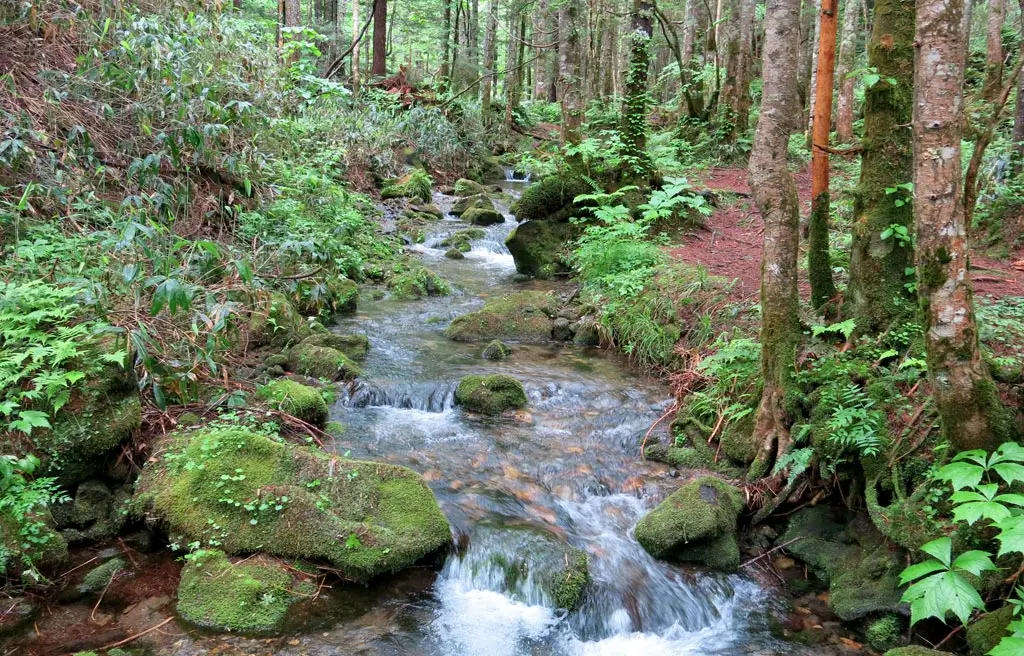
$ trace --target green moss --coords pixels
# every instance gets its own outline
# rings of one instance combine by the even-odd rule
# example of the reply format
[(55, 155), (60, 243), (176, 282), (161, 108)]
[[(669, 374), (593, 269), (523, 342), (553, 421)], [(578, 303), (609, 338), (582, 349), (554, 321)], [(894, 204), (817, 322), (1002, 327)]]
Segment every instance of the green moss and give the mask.
[(310, 332), (306, 321), (287, 297), (279, 292), (274, 292), (252, 299), (252, 309), (248, 329), (251, 343), (255, 346), (276, 346), (283, 347), (298, 341)]
[(353, 281), (347, 278), (339, 276), (330, 276), (326, 282), (329, 299), (330, 308), (334, 311), (340, 313), (349, 313), (354, 312), (357, 308), (359, 293), (358, 285)]
[(430, 203), (432, 196), (432, 180), (426, 172), (420, 169), (416, 169), (405, 176), (386, 182), (381, 193), (382, 199), (403, 198), (413, 198), (425, 203)]
[(58, 413), (51, 430), (34, 432), (33, 436), (36, 446), (42, 454), (44, 462), (44, 474), (57, 477), (62, 484), (70, 485), (90, 477), (101, 468), (108, 454), (129, 439), (141, 425), (141, 402), (136, 391), (120, 396), (94, 395), (86, 393), (81, 402), (84, 407), (76, 412), (66, 409)]
[(345, 577), (359, 582), (406, 567), (449, 543), (450, 529), (431, 492), (418, 474), (400, 466), (342, 459), (311, 449), (283, 443), (242, 429), (216, 429), (171, 434), (154, 446), (154, 453), (162, 453), (158, 460), (147, 465), (139, 479), (135, 510), (159, 519), (180, 542), (200, 541), (234, 555), (259, 551), (277, 556), (330, 562)]
[(896, 614), (887, 614), (881, 617), (871, 621), (867, 626), (865, 633), (868, 642), (873, 649), (883, 652), (898, 645), (902, 638), (903, 628), (903, 623)]
[(462, 177), (461, 179), (457, 180), (454, 186), (455, 196), (462, 197), (487, 193), (486, 189), (479, 183)]
[(344, 335), (328, 332), (323, 332), (312, 335), (303, 340), (301, 344), (306, 344), (327, 347), (340, 351), (352, 359), (360, 360), (366, 357), (369, 349), (369, 341), (367, 335), (357, 334), (348, 334)]
[(464, 253), (472, 250), (471, 240), (481, 239), (486, 236), (486, 232), (479, 228), (471, 228), (456, 232), (446, 238), (440, 242), (440, 246), (447, 247)]
[(492, 340), (484, 350), (482, 354), (483, 358), (488, 360), (497, 361), (504, 360), (511, 354), (512, 350), (510, 347), (499, 340)]
[(288, 379), (278, 379), (259, 389), (257, 395), (281, 411), (294, 416), (310, 424), (322, 427), (326, 424), (328, 416), (328, 407), (319, 390)]
[(549, 279), (559, 273), (568, 271), (568, 250), (572, 242), (579, 236), (580, 230), (576, 225), (569, 223), (556, 223), (544, 221), (528, 221), (516, 227), (506, 239), (505, 244), (513, 256), (518, 273), (542, 279)]
[(86, 574), (79, 586), (82, 592), (89, 593), (99, 593), (107, 587), (115, 576), (127, 567), (127, 563), (123, 559), (118, 557), (109, 560), (94, 568)]
[(576, 196), (594, 192), (589, 184), (580, 177), (568, 173), (544, 178), (528, 186), (517, 201), (512, 204), (510, 211), (520, 222), (529, 221), (544, 221), (561, 222), (579, 214), (579, 208), (572, 202)]
[(522, 342), (545, 342), (550, 340), (553, 326), (552, 318), (557, 310), (557, 304), (551, 295), (541, 292), (530, 291), (512, 294), (488, 301), (481, 310), (458, 317), (451, 323), (445, 334), (454, 341), (487, 341), (495, 339)]
[(462, 260), (466, 258), (463, 252), (457, 248), (450, 248), (443, 254), (447, 259), (456, 260)]
[(984, 615), (967, 626), (966, 637), (971, 656), (983, 656), (995, 647), (1007, 634), (1007, 627), (1013, 619), (1014, 608), (1008, 604), (998, 610)]
[(497, 415), (506, 410), (525, 407), (527, 403), (527, 398), (522, 384), (510, 376), (502, 374), (495, 374), (486, 376), (478, 375), (465, 376), (461, 379), (455, 394), (456, 401), (467, 409), (489, 415)]
[(421, 266), (416, 266), (405, 272), (392, 277), (388, 283), (388, 287), (391, 291), (394, 298), (401, 300), (416, 300), (431, 296), (449, 296), (452, 292), (451, 287), (445, 280), (435, 273)]
[(222, 551), (205, 550), (189, 556), (182, 572), (178, 590), (178, 612), (183, 619), (197, 626), (211, 630), (263, 635), (276, 632), (282, 628), (289, 610), (295, 603), (312, 594), (314, 590), (312, 584), (296, 578), (284, 564), (263, 556), (232, 564)]
[(949, 652), (941, 652), (918, 646), (910, 646), (908, 647), (902, 647), (890, 650), (885, 652), (884, 656), (949, 656)]
[(504, 217), (499, 211), (483, 208), (478, 208), (474, 207), (467, 210), (461, 216), (462, 220), (475, 225), (486, 226), (501, 223), (505, 221)]
[(728, 423), (723, 430), (719, 440), (723, 452), (731, 461), (741, 465), (748, 465), (753, 462), (759, 450), (757, 441), (753, 436), (755, 413), (751, 412), (738, 421)]
[(362, 374), (361, 369), (341, 351), (328, 347), (302, 342), (288, 351), (289, 363), (289, 368), (299, 374), (315, 378), (334, 381), (352, 379)]
[(677, 548), (673, 554), (671, 559), (683, 562), (698, 563), (710, 568), (726, 572), (735, 571), (741, 563), (741, 558), (737, 539), (734, 533), (724, 533), (715, 537), (705, 540), (695, 541)]
[(556, 574), (553, 590), (553, 597), (557, 607), (572, 610), (577, 608), (582, 600), (583, 593), (589, 580), (588, 567), (588, 561), (586, 553), (575, 549), (574, 554), (566, 558), (567, 565), (564, 569)]
[(494, 202), (486, 195), (482, 194), (478, 194), (462, 198), (453, 205), (449, 212), (453, 216), (460, 217), (469, 210), (476, 209), (495, 210)]
[(36, 568), (45, 574), (56, 573), (65, 566), (69, 559), (68, 546), (62, 535), (52, 528), (50, 518), (42, 513), (30, 516), (33, 541), (30, 543), (21, 538), (22, 525), (18, 523), (8, 510), (0, 511), (0, 575), (5, 575), (13, 580), (18, 578), (23, 571), (28, 569), (25, 558)]
[[(657, 558), (670, 558), (701, 562), (732, 562), (732, 546), (728, 540), (720, 540), (721, 536), (735, 534), (737, 517), (744, 504), (742, 496), (738, 490), (721, 479), (710, 477), (705, 477), (689, 482), (671, 495), (638, 522), (635, 531), (636, 538), (647, 551)], [(717, 548), (725, 548), (729, 553), (715, 554)]]

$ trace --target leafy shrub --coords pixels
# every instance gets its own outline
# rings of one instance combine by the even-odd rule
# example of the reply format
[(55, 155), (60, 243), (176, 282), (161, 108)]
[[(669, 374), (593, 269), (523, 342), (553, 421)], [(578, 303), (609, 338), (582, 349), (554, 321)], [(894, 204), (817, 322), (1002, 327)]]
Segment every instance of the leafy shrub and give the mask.
[(48, 505), (67, 502), (70, 498), (57, 485), (53, 478), (30, 478), (40, 464), (39, 459), (31, 455), (20, 457), (9, 455), (0, 455), (0, 522), (8, 529), (13, 529), (16, 534), (7, 536), (11, 543), (0, 540), (0, 575), (12, 566), (12, 558), (20, 558), (22, 564), (34, 572), (36, 565), (35, 560), (43, 549), (49, 546), (57, 537), (44, 520)]

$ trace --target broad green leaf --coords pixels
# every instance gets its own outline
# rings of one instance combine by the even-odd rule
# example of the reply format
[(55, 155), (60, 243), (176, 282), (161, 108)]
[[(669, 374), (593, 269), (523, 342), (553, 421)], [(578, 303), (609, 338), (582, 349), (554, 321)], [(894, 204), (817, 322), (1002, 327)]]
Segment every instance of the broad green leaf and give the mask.
[(937, 560), (931, 559), (927, 561), (909, 566), (900, 573), (899, 578), (900, 585), (904, 585), (921, 577), (939, 571), (943, 571), (949, 569)]
[(965, 460), (970, 460), (984, 467), (988, 466), (988, 456), (986, 452), (982, 450), (977, 449), (975, 450), (963, 451), (954, 456), (954, 462), (959, 462)]
[(1003, 503), (1007, 503), (1018, 506), (1024, 507), (1024, 495), (1013, 493), (997, 495), (994, 500)]
[(1024, 465), (1008, 462), (996, 463), (992, 468), (1003, 480), (1007, 485), (1011, 485), (1016, 481), (1024, 481)]
[(1000, 549), (997, 555), (1002, 556), (1009, 553), (1024, 553), (1024, 515), (1020, 515), (1001, 520), (996, 525), (1000, 532), (995, 538), (1000, 541)]
[(911, 604), (911, 623), (915, 624), (923, 619), (934, 617), (944, 621), (947, 614), (951, 612), (965, 624), (974, 610), (984, 608), (984, 603), (976, 590), (957, 572), (948, 571), (930, 576), (909, 587), (903, 596), (903, 600)]
[(953, 563), (954, 568), (966, 571), (978, 576), (985, 571), (993, 571), (999, 569), (992, 563), (990, 553), (978, 550), (973, 550), (965, 552), (956, 558)]
[(995, 501), (985, 501), (981, 502), (971, 502), (960, 505), (954, 509), (953, 517), (957, 521), (966, 521), (971, 525), (983, 518), (998, 522), (1010, 516), (1010, 511), (1003, 505)]
[(1004, 636), (998, 645), (988, 652), (988, 656), (1021, 656), (1024, 652), (1024, 637), (1008, 636)]
[(969, 487), (976, 487), (981, 481), (985, 471), (984, 467), (964, 462), (953, 462), (941, 468), (936, 475), (936, 479), (948, 481), (952, 484), (954, 490), (958, 490)]
[(951, 550), (952, 544), (951, 539), (947, 537), (943, 537), (932, 541), (922, 545), (921, 550), (937, 559), (948, 568), (951, 562)]

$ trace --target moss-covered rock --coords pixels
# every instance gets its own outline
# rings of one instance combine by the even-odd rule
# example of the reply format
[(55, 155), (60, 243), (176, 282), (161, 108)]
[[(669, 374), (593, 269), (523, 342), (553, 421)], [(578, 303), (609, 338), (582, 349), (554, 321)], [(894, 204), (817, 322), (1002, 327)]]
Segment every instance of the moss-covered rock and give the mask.
[(698, 562), (723, 570), (735, 569), (739, 564), (739, 551), (735, 540), (736, 520), (744, 505), (742, 494), (731, 485), (718, 478), (706, 477), (689, 482), (671, 495), (638, 522), (635, 531), (636, 540), (650, 553), (657, 558), (678, 560), (682, 562)]
[(506, 239), (505, 244), (513, 256), (517, 272), (521, 274), (547, 280), (557, 274), (569, 271), (567, 256), (570, 244), (579, 236), (579, 228), (572, 223), (556, 223), (544, 221), (528, 221), (517, 226)]
[(351, 359), (360, 360), (365, 358), (369, 350), (369, 340), (367, 336), (362, 334), (340, 334), (329, 332), (323, 332), (314, 334), (304, 339), (301, 343), (311, 345), (327, 347), (340, 351)]
[(416, 169), (404, 176), (386, 182), (381, 192), (382, 199), (403, 198), (416, 199), (423, 203), (430, 203), (432, 195), (432, 181), (429, 175), (421, 169)]
[(883, 656), (949, 656), (950, 652), (943, 652), (934, 650), (919, 646), (909, 646), (888, 650)]
[(456, 248), (451, 248), (444, 252), (444, 256), (448, 259), (457, 260), (461, 260), (465, 259), (464, 252)]
[(491, 198), (484, 194), (478, 194), (465, 197), (455, 202), (449, 212), (453, 216), (460, 217), (465, 213), (471, 209), (484, 209), (494, 211), (495, 207)]
[(482, 309), (456, 318), (452, 322), (446, 331), (446, 335), (453, 340), (466, 342), (479, 341), (489, 341), (495, 339), (518, 342), (535, 343), (550, 341), (553, 327), (553, 318), (557, 309), (557, 304), (553, 296), (542, 292), (529, 291), (515, 293), (488, 301)]
[(487, 360), (498, 361), (506, 359), (510, 355), (512, 351), (511, 347), (496, 339), (491, 341), (482, 353), (482, 357)]
[(261, 555), (233, 564), (223, 552), (214, 550), (203, 550), (189, 556), (183, 569), (178, 589), (177, 611), (183, 619), (196, 626), (216, 631), (261, 635), (277, 632), (284, 626), (290, 607), (308, 597), (316, 590), (312, 583), (297, 574), (280, 561)]
[(903, 623), (899, 616), (890, 613), (884, 615), (869, 622), (865, 630), (865, 636), (870, 646), (874, 649), (881, 652), (894, 648), (899, 645), (903, 637)]
[(102, 592), (120, 572), (127, 568), (127, 562), (119, 556), (106, 561), (90, 570), (83, 578), (78, 587), (80, 592), (84, 594), (98, 594)]
[(723, 429), (720, 441), (722, 451), (732, 462), (742, 465), (748, 465), (754, 461), (758, 451), (758, 442), (753, 438), (754, 420), (756, 413), (751, 412), (738, 421), (731, 422)]
[(487, 191), (482, 184), (465, 178), (461, 178), (455, 182), (454, 189), (455, 196), (463, 197), (482, 194), (486, 194)]
[(292, 296), (296, 310), (304, 316), (329, 316), (334, 314), (354, 312), (357, 308), (359, 289), (355, 282), (343, 276), (333, 274), (321, 277), (306, 278), (297, 282)]
[(265, 295), (260, 295), (251, 300), (252, 306), (248, 328), (249, 339), (253, 346), (271, 346), (286, 347), (311, 333), (308, 323), (288, 298), (281, 292), (273, 292)]
[(288, 351), (290, 369), (299, 374), (315, 378), (334, 381), (351, 379), (359, 376), (362, 372), (358, 366), (342, 352), (333, 348), (306, 343), (300, 343)]
[(275, 408), (313, 425), (322, 427), (326, 425), (328, 417), (328, 407), (319, 390), (285, 378), (274, 381), (262, 387), (257, 391), (257, 395)]
[[(62, 536), (53, 527), (45, 508), (40, 507), (38, 513), (32, 513), (22, 522), (17, 520), (9, 510), (0, 511), (0, 573), (12, 579), (17, 579), (21, 573), (33, 566), (47, 575), (55, 573), (66, 565), (69, 559), (68, 545)], [(33, 537), (31, 542), (26, 539), (27, 535)]]
[(428, 203), (414, 206), (414, 208), (420, 215), (427, 215), (435, 220), (439, 220), (443, 218), (444, 214), (438, 206), (432, 203)]
[(580, 208), (572, 202), (576, 196), (594, 192), (589, 184), (580, 177), (571, 175), (554, 175), (542, 179), (532, 184), (525, 189), (519, 199), (512, 204), (510, 211), (519, 221), (542, 221), (561, 222), (579, 214)]
[(483, 229), (477, 228), (469, 228), (451, 234), (440, 242), (440, 246), (457, 250), (464, 253), (472, 250), (472, 240), (481, 239), (485, 237), (486, 233)]
[(437, 274), (421, 266), (415, 266), (410, 269), (391, 278), (388, 283), (388, 287), (391, 291), (394, 298), (402, 300), (416, 300), (431, 296), (449, 296), (452, 292), (450, 285)]
[(565, 559), (566, 565), (561, 571), (557, 572), (553, 578), (553, 597), (557, 607), (571, 610), (577, 608), (582, 600), (586, 585), (589, 581), (588, 564), (588, 558), (585, 552), (574, 549)]
[(417, 473), (400, 466), (344, 459), (313, 449), (284, 443), (240, 428), (196, 430), (171, 434), (159, 440), (152, 451), (160, 455), (145, 467), (138, 482), (135, 509), (153, 522), (165, 526), (176, 540), (209, 544), (211, 540), (228, 554), (262, 552), (282, 557), (325, 561), (339, 569), (344, 577), (361, 582), (410, 565), (450, 543), (450, 528), (431, 491)]
[(111, 538), (120, 530), (124, 523), (125, 502), (131, 494), (123, 488), (113, 492), (102, 480), (90, 479), (78, 485), (72, 503), (51, 506), (50, 512), (65, 541), (69, 544), (92, 542)]
[(15, 597), (4, 599), (4, 612), (0, 614), (0, 638), (16, 634), (29, 625), (38, 612), (37, 608), (27, 597)]
[(1006, 605), (997, 610), (982, 616), (967, 627), (966, 636), (971, 656), (984, 656), (991, 650), (1008, 634), (1007, 627), (1013, 619), (1013, 606)]
[(467, 210), (461, 216), (462, 220), (474, 225), (487, 226), (504, 222), (505, 218), (500, 212), (490, 209), (473, 207)]
[(843, 510), (823, 505), (814, 507), (803, 509), (793, 515), (786, 531), (779, 540), (792, 555), (809, 565), (816, 575), (830, 585), (830, 604), (834, 612), (844, 621), (852, 621), (877, 613), (896, 612), (901, 606), (898, 576), (904, 565), (902, 549), (886, 540), (864, 514), (847, 515)]
[(490, 415), (498, 415), (506, 410), (526, 407), (527, 399), (522, 383), (510, 376), (502, 374), (491, 375), (471, 375), (463, 377), (460, 381), (455, 394), (455, 399), (457, 403), (470, 410)]

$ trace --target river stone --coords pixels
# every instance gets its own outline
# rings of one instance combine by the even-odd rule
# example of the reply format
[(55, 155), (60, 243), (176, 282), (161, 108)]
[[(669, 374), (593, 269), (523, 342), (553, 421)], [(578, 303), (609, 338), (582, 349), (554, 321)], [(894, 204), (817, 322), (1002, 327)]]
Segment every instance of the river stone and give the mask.
[(152, 447), (156, 457), (146, 464), (138, 481), (134, 509), (182, 543), (215, 540), (227, 554), (265, 553), (282, 557), (328, 562), (344, 578), (359, 582), (412, 565), (450, 543), (450, 528), (429, 488), (418, 474), (401, 466), (340, 458), (313, 448), (286, 443), (242, 428), (213, 428), (171, 433), (157, 440)]
[(505, 245), (513, 256), (517, 272), (521, 274), (543, 279), (549, 279), (560, 273), (568, 272), (567, 256), (570, 245), (579, 235), (579, 228), (572, 223), (559, 223), (544, 221), (528, 221), (517, 226), (505, 240)]
[(572, 337), (572, 332), (569, 320), (562, 317), (554, 319), (552, 337), (556, 341), (569, 341)]
[(502, 374), (494, 374), (486, 376), (476, 375), (464, 376), (460, 381), (455, 394), (455, 401), (469, 410), (489, 415), (498, 415), (506, 410), (522, 408), (527, 405), (527, 398), (522, 384), (513, 377)]
[(254, 346), (273, 346), (284, 347), (297, 342), (302, 338), (310, 334), (308, 323), (285, 295), (279, 292), (273, 292), (269, 294), (255, 296), (247, 302), (252, 306), (247, 330), (250, 342)]
[(450, 285), (437, 274), (421, 266), (414, 266), (404, 272), (394, 276), (388, 282), (388, 287), (391, 291), (393, 298), (401, 300), (416, 300), (431, 296), (449, 296), (452, 292)]
[(341, 351), (333, 348), (307, 343), (301, 343), (289, 350), (288, 355), (289, 369), (299, 374), (329, 381), (348, 380), (357, 377), (362, 374), (361, 369)]
[(295, 417), (305, 422), (322, 428), (326, 425), (329, 414), (327, 404), (319, 390), (289, 379), (282, 378), (274, 381), (258, 389), (257, 396), (266, 401), (270, 406)]
[(904, 566), (904, 550), (888, 541), (874, 526), (867, 515), (860, 513), (850, 514), (840, 509), (825, 505), (802, 509), (791, 517), (787, 530), (778, 540), (778, 544), (786, 544), (788, 553), (810, 566), (813, 572), (830, 586), (829, 603), (836, 615), (844, 621), (853, 621), (878, 613), (899, 612), (901, 605), (901, 594), (898, 577)]
[(465, 178), (461, 178), (455, 182), (454, 189), (454, 195), (461, 197), (471, 196), (475, 195), (486, 194), (486, 190), (482, 184)]
[(444, 215), (438, 206), (432, 203), (418, 205), (414, 208), (418, 213), (427, 215), (436, 220), (442, 219)]
[(492, 340), (482, 352), (482, 357), (487, 360), (498, 361), (506, 359), (511, 354), (512, 350), (510, 347), (499, 340)]
[(454, 260), (462, 260), (466, 258), (463, 251), (458, 248), (450, 248), (443, 254), (446, 258)]
[(590, 317), (585, 317), (570, 326), (573, 334), (573, 343), (582, 346), (599, 346), (600, 340), (597, 321)]
[(181, 575), (177, 596), (177, 609), (180, 616), (189, 623), (208, 630), (256, 635), (272, 634), (281, 630), (292, 606), (315, 593), (315, 587), (310, 580), (282, 561), (262, 554), (232, 563), (223, 552), (215, 550), (203, 550), (187, 557)]
[(486, 194), (478, 194), (465, 197), (455, 202), (449, 212), (452, 216), (461, 217), (464, 213), (473, 208), (479, 209), (496, 210), (493, 202)]
[(496, 299), (489, 300), (482, 309), (456, 318), (452, 322), (445, 333), (452, 340), (463, 342), (498, 340), (531, 343), (550, 342), (553, 325), (552, 317), (557, 309), (556, 301), (551, 295), (536, 291), (527, 291), (510, 294)]
[[(351, 359), (360, 360), (365, 358), (369, 349), (369, 341), (367, 336), (362, 334), (338, 334), (330, 332), (320, 332), (304, 339), (301, 343), (332, 348), (341, 352)], [(264, 364), (270, 364), (269, 357)]]
[(688, 483), (668, 497), (657, 507), (641, 519), (635, 530), (636, 539), (649, 553), (658, 558), (700, 563), (722, 570), (732, 570), (739, 566), (740, 556), (735, 536), (737, 518), (744, 505), (742, 494), (726, 481), (713, 477), (704, 477)]
[(6, 598), (2, 603), (4, 608), (0, 612), (0, 638), (16, 634), (29, 625), (37, 613), (37, 608), (25, 597)]
[(462, 220), (474, 225), (487, 226), (504, 222), (505, 218), (501, 213), (495, 210), (480, 208), (470, 208), (461, 216)]
[(509, 209), (519, 222), (530, 221), (563, 222), (580, 213), (580, 207), (573, 202), (576, 196), (594, 192), (589, 184), (580, 177), (573, 175), (560, 175), (556, 174), (542, 179), (528, 186)]

